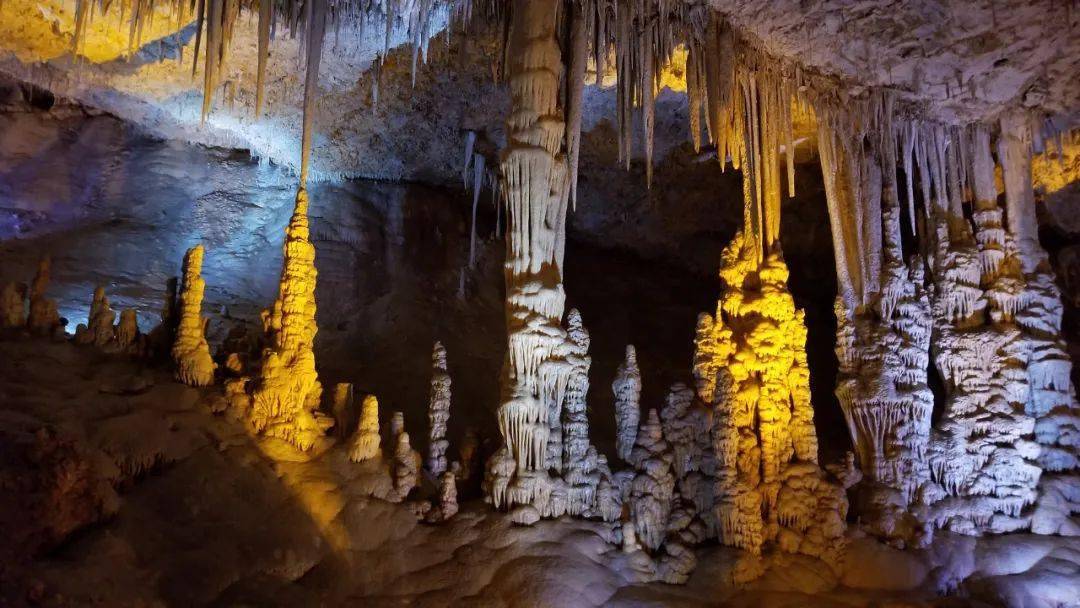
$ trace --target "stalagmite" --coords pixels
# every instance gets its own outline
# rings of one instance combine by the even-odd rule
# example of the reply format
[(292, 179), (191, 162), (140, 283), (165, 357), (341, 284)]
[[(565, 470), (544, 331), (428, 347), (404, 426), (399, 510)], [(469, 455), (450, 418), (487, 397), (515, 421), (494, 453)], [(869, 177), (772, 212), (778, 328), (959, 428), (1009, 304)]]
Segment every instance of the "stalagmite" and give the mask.
[(126, 309), (121, 312), (118, 323), (115, 330), (115, 338), (117, 346), (121, 351), (136, 354), (141, 351), (140, 343), (141, 334), (138, 329), (136, 311), (132, 309)]
[(51, 261), (50, 256), (45, 256), (40, 260), (36, 274), (31, 285), (29, 296), (29, 314), (27, 318), (27, 327), (33, 333), (40, 335), (52, 335), (62, 327), (55, 300), (47, 299), (46, 293), (50, 279)]
[(320, 404), (322, 389), (315, 366), (313, 344), (317, 328), (315, 320), (316, 308), (315, 295), (316, 271), (314, 263), (315, 251), (309, 240), (307, 192), (301, 188), (297, 193), (295, 209), (286, 231), (283, 265), (278, 297), (267, 320), (270, 346), (264, 350), (261, 371), (254, 389), (250, 421), (255, 432), (286, 441), (302, 451), (310, 449), (333, 423), (333, 419), (317, 411)]
[(640, 416), (640, 395), (642, 388), (641, 376), (637, 362), (636, 351), (633, 345), (627, 345), (624, 360), (619, 367), (612, 385), (614, 396), (616, 423), (616, 449), (619, 457), (625, 461), (629, 461), (630, 454), (637, 436)]
[(0, 292), (0, 328), (9, 329), (23, 328), (26, 324), (26, 285), (22, 283), (8, 282)]
[(416, 485), (419, 475), (420, 455), (411, 447), (408, 433), (404, 431), (397, 436), (393, 465), (394, 488), (400, 500), (404, 500)]
[(440, 503), (441, 517), (444, 521), (451, 518), (458, 512), (457, 492), (455, 475), (451, 472), (444, 472), (439, 476), (440, 484), (439, 499)]
[(712, 412), (700, 400), (696, 400), (694, 390), (681, 383), (676, 383), (671, 388), (660, 414), (664, 436), (672, 447), (673, 455), (673, 466), (678, 490), (687, 506), (687, 510), (703, 527), (709, 536), (715, 533), (714, 493), (715, 463), (711, 436), (712, 424)]
[(669, 445), (664, 439), (657, 411), (653, 408), (641, 428), (631, 455), (631, 459), (637, 472), (630, 489), (630, 512), (637, 538), (650, 551), (658, 551), (665, 538), (675, 487), (675, 479), (672, 469), (673, 456)]
[(390, 439), (396, 441), (398, 437), (401, 433), (405, 432), (405, 424), (404, 413), (400, 411), (392, 411), (389, 429)]
[[(796, 309), (787, 287), (788, 272), (777, 247), (756, 266), (758, 240), (738, 234), (723, 252), (720, 274), (726, 289), (717, 307), (717, 316), (700, 319), (695, 344), (694, 368), (700, 400), (713, 406), (713, 448), (715, 459), (716, 522), (721, 542), (759, 554), (764, 543), (775, 539), (783, 531), (799, 538), (812, 537), (835, 551), (842, 543), (843, 528), (804, 528), (805, 521), (784, 521), (777, 498), (795, 478), (788, 470), (812, 472), (820, 478), (805, 353), (806, 331), (801, 310)], [(837, 496), (827, 492), (799, 493), (803, 498), (825, 501), (803, 505), (807, 511), (838, 508), (831, 500)], [(709, 383), (700, 378), (703, 373), (716, 374), (716, 381)]]
[(436, 342), (433, 348), (432, 361), (432, 373), (428, 412), (429, 424), (429, 443), (427, 465), (428, 471), (435, 477), (442, 475), (447, 469), (447, 462), (446, 453), (450, 443), (446, 439), (447, 424), (450, 416), (451, 392), (451, 379), (448, 373), (446, 351), (440, 342)]
[(99, 347), (105, 347), (114, 341), (115, 335), (115, 330), (114, 326), (116, 315), (111, 308), (103, 286), (98, 286), (94, 292), (87, 324), (77, 327), (75, 337), (76, 344), (92, 344)]
[(379, 411), (377, 398), (373, 395), (366, 395), (362, 403), (359, 424), (352, 441), (349, 454), (351, 462), (361, 462), (379, 457), (381, 453), (380, 445), (381, 439), (379, 427)]
[(354, 390), (353, 384), (349, 383), (337, 383), (334, 388), (332, 406), (332, 413), (334, 417), (336, 433), (339, 438), (344, 438), (349, 433), (355, 419)]
[(567, 384), (562, 411), (563, 451), (561, 460), (567, 488), (567, 512), (573, 515), (582, 515), (592, 508), (596, 499), (597, 488), (603, 475), (599, 468), (597, 450), (589, 443), (589, 428), (586, 399), (589, 386), (588, 372), (591, 365), (591, 358), (588, 354), (591, 341), (578, 310), (573, 308), (567, 315), (568, 352), (566, 359), (572, 368)]
[(205, 252), (201, 244), (188, 250), (185, 256), (183, 268), (183, 280), (178, 302), (179, 314), (176, 328), (175, 341), (172, 347), (172, 358), (176, 367), (175, 374), (178, 381), (191, 386), (206, 386), (213, 383), (216, 366), (212, 359), (205, 335), (206, 320), (200, 315), (205, 285), (200, 273)]

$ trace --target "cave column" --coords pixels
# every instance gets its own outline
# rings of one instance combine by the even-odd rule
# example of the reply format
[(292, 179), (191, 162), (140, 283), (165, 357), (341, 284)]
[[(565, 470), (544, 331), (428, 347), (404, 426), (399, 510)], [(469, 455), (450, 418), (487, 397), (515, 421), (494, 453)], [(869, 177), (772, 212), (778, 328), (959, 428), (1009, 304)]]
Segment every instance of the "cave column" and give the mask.
[(557, 2), (514, 1), (507, 55), (512, 107), (507, 123), (508, 143), (501, 156), (502, 187), (508, 211), (507, 253), (505, 265), (508, 357), (504, 373), (502, 402), (498, 414), (500, 428), (519, 473), (543, 469), (548, 436), (546, 404), (560, 400), (558, 369), (552, 375), (545, 364), (565, 338), (560, 324), (565, 302), (562, 275), (569, 178), (568, 165), (562, 149), (565, 124), (558, 104), (562, 71), (561, 53), (556, 37)]

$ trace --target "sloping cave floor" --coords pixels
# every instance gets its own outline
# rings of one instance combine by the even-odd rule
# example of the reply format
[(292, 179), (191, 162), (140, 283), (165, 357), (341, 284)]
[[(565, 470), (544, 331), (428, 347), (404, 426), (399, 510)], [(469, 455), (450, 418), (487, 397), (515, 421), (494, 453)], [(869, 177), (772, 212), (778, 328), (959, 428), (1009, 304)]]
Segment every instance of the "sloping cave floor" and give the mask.
[[(44, 590), (40, 602), (57, 605), (233, 605), (359, 603), (366, 605), (716, 605), (865, 605), (871, 603), (967, 603), (974, 600), (938, 599), (933, 590), (948, 587), (956, 562), (972, 562), (964, 594), (1002, 603), (1031, 581), (1075, 574), (1080, 545), (1025, 536), (979, 541), (946, 537), (930, 551), (909, 555), (857, 538), (848, 563), (836, 572), (814, 559), (778, 556), (769, 573), (747, 590), (726, 585), (737, 552), (714, 547), (701, 551), (699, 568), (687, 586), (634, 585), (635, 560), (606, 544), (612, 532), (603, 525), (566, 519), (518, 529), (466, 491), (460, 516), (441, 526), (420, 525), (406, 508), (380, 500), (389, 482), (385, 464), (351, 465), (338, 447), (308, 463), (272, 463), (236, 422), (210, 415), (202, 392), (173, 383), (166, 370), (72, 345), (17, 338), (0, 341), (0, 410), (9, 438), (44, 424), (67, 432), (111, 465), (119, 491), (119, 511), (34, 560), (22, 555), (17, 568)], [(53, 256), (52, 296), (72, 329), (85, 319), (93, 287), (105, 284), (114, 309), (136, 308), (143, 332), (155, 325), (168, 277), (176, 276), (185, 249), (201, 241), (206, 248), (204, 314), (211, 317), (211, 341), (216, 344), (236, 325), (249, 325), (276, 295), (283, 229), (291, 212), (295, 181), (277, 168), (253, 162), (246, 154), (154, 140), (107, 116), (0, 113), (0, 281), (29, 281), (41, 254)], [(487, 191), (481, 196), (478, 254), (470, 270), (468, 202), (459, 192), (405, 184), (346, 182), (313, 186), (311, 212), (319, 273), (317, 358), (323, 384), (352, 381), (360, 393), (378, 394), (384, 424), (393, 410), (403, 411), (416, 448), (426, 449), (426, 414), (431, 344), (438, 338), (448, 347), (454, 395), (450, 426), (451, 456), (469, 425), (494, 443), (498, 375), (505, 345), (502, 300), (502, 241), (492, 237), (496, 217)], [(672, 261), (601, 247), (602, 237), (578, 228), (567, 247), (568, 307), (579, 307), (592, 337), (590, 419), (593, 442), (611, 455), (614, 423), (609, 385), (628, 341), (637, 345), (644, 380), (643, 407), (659, 407), (670, 383), (688, 379), (696, 314), (714, 311), (718, 280)], [(846, 450), (846, 433), (831, 391), (831, 251), (823, 202), (811, 183), (818, 204), (786, 205), (784, 227), (795, 298), (808, 310), (816, 419), (828, 462)], [(716, 252), (731, 235), (718, 231), (711, 246)]]

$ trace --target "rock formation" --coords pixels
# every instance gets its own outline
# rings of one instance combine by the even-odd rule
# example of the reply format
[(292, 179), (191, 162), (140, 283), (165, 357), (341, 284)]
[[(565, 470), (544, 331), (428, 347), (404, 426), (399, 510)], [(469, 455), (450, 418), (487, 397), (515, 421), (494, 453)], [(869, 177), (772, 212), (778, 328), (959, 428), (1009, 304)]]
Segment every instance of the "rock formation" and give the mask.
[(142, 351), (141, 344), (142, 336), (138, 328), (136, 312), (134, 309), (124, 309), (120, 314), (118, 323), (115, 329), (115, 334), (116, 346), (122, 352), (127, 352), (133, 354), (138, 354)]
[(447, 366), (447, 352), (440, 342), (436, 342), (433, 348), (432, 361), (432, 373), (428, 412), (429, 424), (429, 440), (427, 466), (429, 472), (436, 478), (442, 475), (447, 469), (448, 465), (446, 455), (450, 443), (446, 438), (448, 420), (450, 416), (451, 394), (451, 380)]
[(29, 314), (27, 318), (27, 327), (33, 333), (39, 335), (52, 335), (63, 327), (58, 313), (56, 301), (46, 297), (51, 271), (51, 259), (48, 255), (40, 260), (37, 271), (32, 283), (29, 295)]
[(660, 421), (655, 409), (651, 409), (644, 424), (642, 424), (630, 458), (637, 472), (631, 485), (629, 499), (630, 513), (637, 539), (650, 551), (658, 551), (665, 538), (675, 490), (675, 477), (672, 469), (673, 457), (669, 444), (664, 438)]
[(405, 425), (404, 412), (399, 411), (392, 412), (389, 428), (389, 434), (391, 441), (396, 441), (401, 433), (405, 432)]
[(114, 326), (116, 315), (111, 308), (103, 286), (98, 286), (94, 292), (87, 324), (76, 327), (75, 342), (79, 344), (92, 344), (99, 347), (104, 347), (112, 343), (115, 338), (115, 330)]
[(682, 383), (677, 383), (671, 387), (664, 406), (660, 412), (664, 437), (672, 447), (673, 457), (673, 467), (679, 493), (688, 505), (687, 511), (704, 527), (706, 537), (715, 534), (714, 492), (715, 462), (712, 446), (712, 412), (700, 401), (695, 398), (694, 390)]
[(309, 239), (307, 191), (302, 188), (297, 192), (295, 209), (286, 231), (283, 265), (278, 297), (271, 310), (268, 320), (270, 346), (264, 350), (260, 375), (254, 387), (250, 421), (255, 432), (286, 441), (301, 451), (309, 450), (333, 424), (333, 419), (317, 411), (320, 404), (322, 389), (315, 366), (313, 344), (317, 328), (315, 320), (316, 309), (315, 294), (316, 271), (314, 263), (315, 251)]
[[(817, 465), (817, 445), (811, 406), (805, 351), (806, 331), (801, 310), (796, 309), (787, 287), (788, 270), (776, 247), (758, 264), (755, 240), (739, 233), (724, 251), (720, 272), (725, 288), (715, 316), (699, 317), (694, 370), (701, 402), (713, 404), (713, 447), (715, 458), (715, 482), (716, 520), (721, 542), (759, 555), (764, 544), (777, 539), (782, 532), (815, 539), (833, 549), (841, 544), (843, 529), (811, 527), (812, 518), (788, 519), (789, 509), (812, 514), (831, 510), (846, 513), (846, 499), (839, 485), (815, 487), (813, 492), (794, 491), (811, 483), (802, 481), (803, 474), (824, 477)], [(716, 380), (708, 383), (701, 375), (716, 374)], [(797, 542), (785, 542), (784, 549), (800, 546)]]
[(381, 455), (380, 445), (381, 441), (379, 426), (379, 411), (377, 398), (373, 395), (366, 395), (362, 403), (359, 425), (353, 437), (350, 449), (350, 459), (354, 462), (360, 462), (376, 458)]
[(625, 358), (618, 368), (615, 379), (612, 384), (614, 396), (616, 423), (616, 449), (620, 458), (625, 461), (629, 461), (630, 454), (636, 440), (640, 416), (640, 395), (642, 388), (641, 374), (637, 362), (636, 351), (633, 345), (627, 345)]
[(23, 328), (26, 323), (26, 285), (22, 283), (8, 282), (0, 292), (0, 328), (9, 329)]
[(590, 474), (596, 460), (590, 461), (583, 401), (587, 390), (588, 340), (577, 315), (568, 316), (569, 332), (561, 326), (565, 301), (562, 274), (565, 240), (565, 220), (569, 191), (569, 169), (563, 149), (565, 128), (559, 94), (563, 68), (556, 32), (556, 4), (514, 0), (508, 45), (507, 70), (513, 108), (507, 122), (508, 143), (501, 157), (502, 191), (508, 212), (507, 257), (505, 265), (508, 353), (503, 372), (503, 392), (497, 420), (505, 445), (489, 459), (484, 485), (487, 497), (498, 509), (522, 504), (531, 508), (515, 511), (518, 523), (533, 521), (534, 511), (543, 517), (556, 517), (565, 512), (584, 513), (592, 507), (599, 476)]
[(178, 317), (172, 355), (177, 380), (191, 386), (206, 386), (213, 383), (216, 366), (211, 357), (209, 347), (205, 337), (206, 320), (201, 315), (202, 301), (205, 289), (205, 281), (200, 277), (204, 253), (203, 245), (197, 245), (187, 251), (184, 259), (182, 284), (178, 298)]
[(394, 489), (400, 500), (404, 500), (416, 485), (419, 477), (421, 460), (419, 453), (411, 448), (408, 432), (402, 431), (397, 437), (394, 454), (392, 470), (394, 481)]
[(439, 478), (440, 483), (439, 488), (439, 507), (441, 514), (441, 519), (446, 520), (452, 518), (458, 511), (456, 480), (452, 472), (447, 471), (441, 474)]
[(353, 385), (350, 383), (337, 383), (334, 388), (332, 413), (335, 421), (335, 427), (337, 436), (342, 439), (346, 437), (355, 420)]

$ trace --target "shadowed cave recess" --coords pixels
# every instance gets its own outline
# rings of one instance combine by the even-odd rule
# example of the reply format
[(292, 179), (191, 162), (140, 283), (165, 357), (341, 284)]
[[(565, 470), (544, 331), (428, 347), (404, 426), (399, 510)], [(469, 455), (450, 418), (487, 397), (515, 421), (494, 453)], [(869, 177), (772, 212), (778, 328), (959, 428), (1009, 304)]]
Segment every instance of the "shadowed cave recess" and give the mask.
[(3, 0), (0, 4), (0, 489), (0, 605), (731, 606), (1080, 606), (1080, 418), (1072, 359), (1080, 350), (1080, 12), (1077, 1), (693, 0)]

